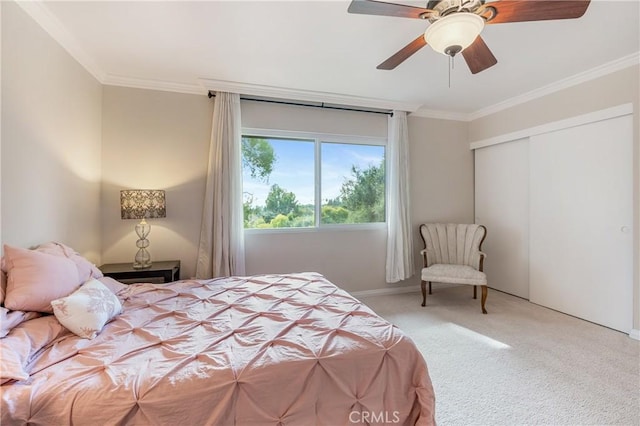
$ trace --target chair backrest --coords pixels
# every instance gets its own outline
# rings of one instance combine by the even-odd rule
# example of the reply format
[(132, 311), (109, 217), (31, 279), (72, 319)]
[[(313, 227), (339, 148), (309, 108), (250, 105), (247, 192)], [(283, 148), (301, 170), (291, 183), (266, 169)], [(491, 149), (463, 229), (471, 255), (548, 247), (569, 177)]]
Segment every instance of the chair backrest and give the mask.
[(454, 264), (471, 266), (478, 269), (480, 257), (479, 252), (483, 241), (486, 235), (486, 229), (483, 225), (471, 224), (457, 224), (430, 223), (420, 225), (420, 231), (427, 253), (427, 267), (436, 264)]

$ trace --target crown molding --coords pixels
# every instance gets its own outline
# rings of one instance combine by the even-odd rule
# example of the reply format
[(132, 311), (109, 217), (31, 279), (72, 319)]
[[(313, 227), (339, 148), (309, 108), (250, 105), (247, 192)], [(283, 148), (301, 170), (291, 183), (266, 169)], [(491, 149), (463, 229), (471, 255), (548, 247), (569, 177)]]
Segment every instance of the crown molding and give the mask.
[(46, 6), (44, 1), (34, 0), (36, 1), (16, 1), (15, 3), (20, 7), (43, 29), (56, 41), (82, 66), (100, 83), (104, 83), (105, 74), (93, 59), (80, 46), (76, 39), (68, 32), (66, 28), (51, 12)]
[(195, 94), (202, 95), (207, 93), (207, 90), (202, 86), (198, 84), (194, 84), (171, 82), (157, 80), (153, 80), (122, 76), (111, 74), (107, 74), (103, 81), (103, 85), (117, 86), (142, 89), (155, 90), (191, 94)]
[(467, 121), (472, 121), (495, 113), (562, 90), (612, 73), (632, 66), (640, 64), (640, 52), (636, 52), (626, 56), (559, 81), (553, 83), (493, 105), (468, 114)]
[(461, 113), (423, 109), (419, 109), (411, 114), (411, 116), (450, 120), (465, 121), (472, 121), (498, 112), (530, 101), (559, 91), (615, 72), (632, 66), (640, 64), (640, 52), (634, 53), (586, 71), (537, 89), (478, 110), (471, 113)]
[(465, 113), (461, 113), (445, 111), (433, 110), (420, 108), (409, 115), (412, 117), (420, 117), (427, 118), (448, 120), (461, 121), (469, 121), (468, 118), (469, 114)]
[(231, 81), (208, 79), (199, 79), (200, 84), (208, 90), (215, 91), (222, 91), (247, 95), (281, 99), (296, 100), (310, 102), (319, 102), (327, 104), (336, 105), (371, 108), (385, 110), (397, 110), (409, 112), (413, 112), (419, 108), (421, 104), (408, 103), (372, 98), (368, 98), (325, 92), (301, 90), (236, 82)]

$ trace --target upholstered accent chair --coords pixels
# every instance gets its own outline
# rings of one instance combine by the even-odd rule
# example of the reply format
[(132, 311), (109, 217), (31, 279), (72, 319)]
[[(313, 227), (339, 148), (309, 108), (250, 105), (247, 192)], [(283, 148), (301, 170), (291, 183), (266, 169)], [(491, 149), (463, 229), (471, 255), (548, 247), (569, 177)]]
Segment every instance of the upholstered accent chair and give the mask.
[(483, 225), (471, 224), (457, 224), (430, 223), (420, 225), (420, 232), (425, 248), (420, 252), (423, 256), (424, 266), (421, 272), (421, 287), (423, 299), (422, 306), (426, 306), (426, 282), (429, 286), (429, 294), (432, 294), (431, 282), (472, 285), (474, 289), (473, 298), (477, 299), (477, 285), (481, 286), (482, 290), (481, 305), (482, 313), (486, 314), (485, 304), (487, 296), (487, 280), (486, 275), (483, 271), (483, 265), (485, 254), (481, 250), (481, 246), (486, 236), (486, 229)]

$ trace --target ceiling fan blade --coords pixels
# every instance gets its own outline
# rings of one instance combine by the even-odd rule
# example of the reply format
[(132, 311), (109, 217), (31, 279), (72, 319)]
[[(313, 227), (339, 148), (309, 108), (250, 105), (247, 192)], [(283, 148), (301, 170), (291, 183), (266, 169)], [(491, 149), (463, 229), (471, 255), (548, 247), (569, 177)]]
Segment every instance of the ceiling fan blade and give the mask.
[(582, 17), (589, 6), (590, 0), (502, 0), (486, 3), (487, 8), (492, 8), (496, 11), (496, 15), (485, 23), (489, 24), (531, 21), (551, 20), (560, 19), (570, 19)]
[(473, 75), (497, 64), (497, 60), (482, 38), (479, 35), (472, 44), (462, 51), (462, 54)]
[(372, 0), (352, 0), (352, 1), (348, 9), (348, 13), (387, 16), (413, 18), (420, 18), (424, 19), (424, 16), (428, 16), (433, 12), (428, 9), (404, 5)]
[(390, 70), (394, 69), (403, 62), (416, 52), (427, 44), (423, 34), (422, 34), (406, 46), (390, 57), (382, 63), (377, 66), (376, 69), (386, 70)]

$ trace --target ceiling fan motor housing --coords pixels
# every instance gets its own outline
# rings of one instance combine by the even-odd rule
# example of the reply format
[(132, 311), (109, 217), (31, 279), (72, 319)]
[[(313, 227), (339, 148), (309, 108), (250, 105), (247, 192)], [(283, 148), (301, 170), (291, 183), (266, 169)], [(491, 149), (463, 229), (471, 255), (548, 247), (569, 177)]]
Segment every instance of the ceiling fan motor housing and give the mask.
[(437, 21), (438, 19), (457, 12), (474, 12), (481, 6), (484, 4), (484, 0), (430, 0), (427, 5), (427, 9), (433, 10), (435, 12), (429, 16), (431, 22)]

